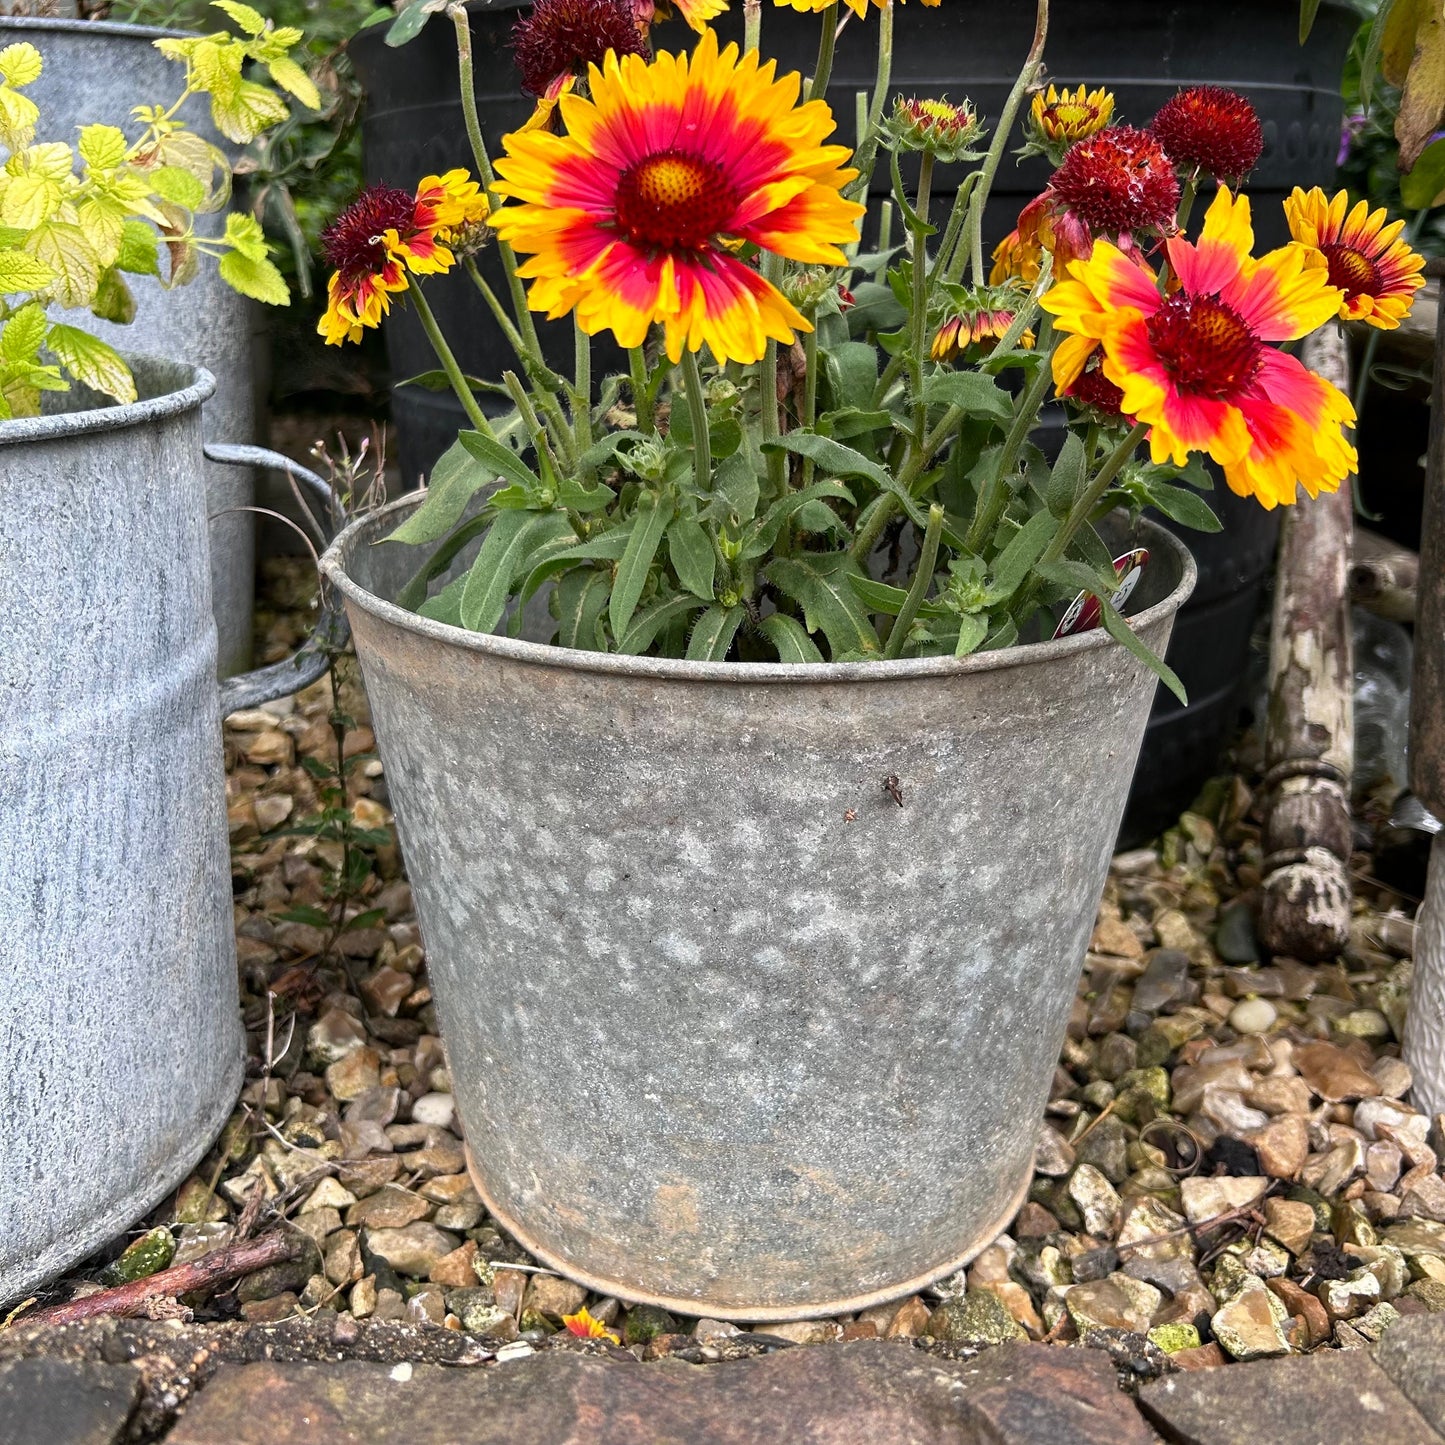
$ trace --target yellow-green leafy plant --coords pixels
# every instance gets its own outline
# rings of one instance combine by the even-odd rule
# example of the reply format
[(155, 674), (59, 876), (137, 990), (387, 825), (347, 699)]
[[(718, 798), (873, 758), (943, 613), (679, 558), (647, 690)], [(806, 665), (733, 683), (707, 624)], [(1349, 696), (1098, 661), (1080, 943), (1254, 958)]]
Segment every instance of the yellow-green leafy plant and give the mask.
[[(113, 347), (85, 331), (55, 318), (55, 312), (85, 309), (110, 322), (129, 323), (136, 310), (129, 277), (150, 277), (165, 288), (183, 285), (197, 274), (202, 254), (217, 258), (220, 277), (239, 293), (276, 306), (289, 303), (288, 285), (272, 262), (261, 226), (251, 216), (229, 213), (222, 236), (198, 236), (194, 217), (224, 207), (230, 194), (230, 164), (222, 152), (188, 127), (178, 113), (192, 96), (206, 95), (217, 131), (238, 144), (248, 143), (290, 116), (286, 92), (311, 109), (320, 103), (315, 87), (289, 53), (303, 36), (297, 28), (276, 28), (255, 10), (234, 0), (213, 1), (244, 32), (157, 40), (159, 50), (185, 67), (184, 89), (171, 105), (142, 105), (133, 110), (138, 136), (106, 123), (83, 126), (73, 145), (62, 141), (35, 142), (40, 110), (25, 91), (42, 75), (42, 54), (24, 41), (0, 49), (0, 349), (0, 419), (38, 414), (42, 392), (66, 390), (73, 380), (124, 403), (137, 398), (129, 368)], [(253, 78), (264, 68), (271, 85)]]

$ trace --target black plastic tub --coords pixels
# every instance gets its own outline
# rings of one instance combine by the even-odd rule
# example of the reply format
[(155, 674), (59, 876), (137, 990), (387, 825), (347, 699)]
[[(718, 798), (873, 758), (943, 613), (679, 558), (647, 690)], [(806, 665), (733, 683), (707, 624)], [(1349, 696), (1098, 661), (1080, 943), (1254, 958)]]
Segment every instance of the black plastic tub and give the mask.
[[(1266, 247), (1288, 240), (1280, 203), (1294, 185), (1331, 184), (1341, 132), (1340, 70), (1359, 19), (1344, 0), (1324, 0), (1307, 46), (1298, 45), (1299, 0), (1071, 0), (1055, 7), (1046, 54), (1051, 79), (1113, 89), (1119, 118), (1143, 125), (1181, 85), (1214, 82), (1243, 92), (1262, 115), (1266, 147), (1249, 187), (1259, 242)], [(1226, 492), (1221, 480), (1213, 498), (1227, 526), (1218, 536), (1179, 531), (1200, 564), (1199, 588), (1179, 616), (1169, 657), (1191, 694), (1186, 710), (1161, 688), (1146, 737), (1123, 834), (1127, 839), (1145, 837), (1177, 816), (1216, 766), (1221, 748), (1237, 720), (1251, 631), (1273, 558), (1278, 517)], [(453, 30), (440, 15), (407, 47), (387, 48), (381, 26), (361, 32), (351, 44), (352, 58), (369, 96), (362, 138), (366, 179), (411, 188), (424, 173), (472, 164), (459, 101)], [(897, 93), (970, 98), (985, 120), (996, 118), (1031, 41), (1034, 8), (1024, 0), (950, 0), (940, 8), (906, 5), (896, 11), (893, 83)], [(524, 0), (469, 5), (481, 122), (491, 151), (532, 112), (510, 59), (509, 37)], [(503, 338), (464, 275), (435, 278), (427, 287), (465, 371), (492, 380), (515, 362)], [(393, 392), (392, 408), (402, 472), (410, 481), (425, 473), (466, 422), (453, 397), (403, 387)], [(849, 23), (839, 40), (829, 94), (844, 142), (853, 137), (854, 96), (873, 80), (877, 16)], [(785, 69), (811, 71), (816, 54), (818, 19), (764, 2), (763, 47)], [(1038, 159), (1018, 166), (1010, 159), (1000, 169), (987, 219), (990, 243), (1011, 229), (1019, 211), (1048, 182), (1048, 166)], [(396, 380), (435, 368), (436, 363), (415, 316), (400, 308), (386, 328), (390, 362)], [(572, 366), (572, 326), (538, 320), (550, 361), (561, 370)], [(659, 49), (689, 47), (692, 33), (677, 21), (652, 32)], [(741, 0), (718, 26), (723, 38), (741, 38)], [(497, 288), (503, 284), (495, 253), (483, 253), (482, 267)], [(620, 353), (596, 356), (595, 369), (621, 369)], [(874, 187), (886, 191), (886, 167), (881, 167)], [(943, 171), (934, 194), (951, 183)]]

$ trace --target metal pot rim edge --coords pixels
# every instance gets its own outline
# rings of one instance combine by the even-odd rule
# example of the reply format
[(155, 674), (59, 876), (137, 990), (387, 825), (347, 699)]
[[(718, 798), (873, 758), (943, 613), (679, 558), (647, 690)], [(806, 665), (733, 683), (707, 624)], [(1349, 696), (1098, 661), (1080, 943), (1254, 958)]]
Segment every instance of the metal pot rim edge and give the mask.
[(2, 16), (0, 20), (0, 31), (12, 29), (31, 30), (43, 32), (72, 32), (86, 34), (103, 34), (135, 39), (186, 38), (198, 33), (174, 28), (137, 25), (108, 20), (85, 20), (63, 17)]
[[(412, 493), (348, 524), (319, 560), (322, 576), (338, 588), (347, 602), (382, 622), (456, 648), (538, 666), (676, 682), (795, 683), (817, 684), (891, 681), (953, 676), (1047, 663), (1114, 644), (1103, 628), (1061, 639), (968, 656), (812, 664), (703, 662), (681, 659), (637, 657), (591, 652), (471, 631), (420, 616), (370, 593), (347, 573), (342, 557), (362, 531), (391, 514), (416, 506), (425, 492)], [(1138, 630), (1170, 616), (1186, 602), (1196, 583), (1197, 569), (1189, 549), (1168, 531), (1145, 518), (1150, 544), (1172, 552), (1180, 564), (1180, 580), (1164, 599), (1128, 620)]]
[(161, 358), (141, 356), (126, 356), (127, 364), (149, 361), (186, 370), (192, 375), (192, 381), (185, 387), (137, 402), (44, 416), (15, 418), (0, 421), (0, 446), (66, 439), (121, 429), (180, 414), (201, 406), (214, 392), (217, 386), (213, 375), (203, 367)]

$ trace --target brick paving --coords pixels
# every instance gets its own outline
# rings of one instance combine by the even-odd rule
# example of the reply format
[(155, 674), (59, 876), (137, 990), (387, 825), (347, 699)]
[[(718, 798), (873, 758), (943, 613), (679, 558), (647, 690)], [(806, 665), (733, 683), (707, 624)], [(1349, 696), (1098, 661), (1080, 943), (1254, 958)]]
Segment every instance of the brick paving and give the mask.
[(1016, 1342), (961, 1359), (896, 1340), (813, 1347), (751, 1339), (749, 1357), (695, 1365), (675, 1357), (644, 1363), (601, 1342), (581, 1342), (499, 1360), (485, 1343), (401, 1324), (364, 1327), (337, 1319), (200, 1329), (175, 1322), (108, 1322), (0, 1335), (0, 1445), (526, 1445), (768, 1445), (781, 1441), (834, 1445), (1141, 1445), (1160, 1440), (1179, 1445), (1445, 1445), (1445, 1315), (1402, 1318), (1375, 1347), (1163, 1375), (1133, 1394), (1120, 1387), (1128, 1352)]

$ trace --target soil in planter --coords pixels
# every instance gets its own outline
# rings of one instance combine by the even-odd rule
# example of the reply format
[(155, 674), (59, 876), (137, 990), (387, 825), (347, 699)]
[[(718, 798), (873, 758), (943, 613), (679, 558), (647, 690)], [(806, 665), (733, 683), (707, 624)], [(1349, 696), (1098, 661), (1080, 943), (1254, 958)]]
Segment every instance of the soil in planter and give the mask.
[[(601, 1299), (537, 1266), (487, 1218), (469, 1182), (409, 891), (394, 843), (367, 845), (367, 870), (348, 911), (381, 911), (338, 938), (302, 918), (328, 906), (324, 885), (338, 845), (289, 832), (319, 809), (315, 767), (332, 763), (331, 693), (323, 682), (294, 699), (230, 719), (226, 739), (238, 948), (250, 1054), (247, 1088), (221, 1142), (171, 1200), (106, 1253), (47, 1292), (58, 1299), (95, 1289), (108, 1269), (135, 1270), (145, 1250), (121, 1251), (159, 1227), (174, 1239), (177, 1262), (200, 1257), (236, 1236), (286, 1220), (307, 1239), (300, 1257), (185, 1305), (198, 1321), (277, 1320), (321, 1312), (456, 1331), (522, 1352), (575, 1344), (560, 1322), (583, 1305), (637, 1355), (707, 1359), (794, 1343), (891, 1336), (947, 1353), (1020, 1337), (1064, 1342), (1098, 1329), (1122, 1330), (1147, 1371), (1370, 1343), (1398, 1315), (1445, 1308), (1445, 1197), (1431, 1124), (1401, 1101), (1411, 1079), (1397, 1052), (1414, 936), (1413, 900), (1371, 881), (1371, 857), (1354, 859), (1364, 906), (1345, 957), (1329, 968), (1260, 957), (1248, 916), (1261, 860), (1248, 782), (1221, 778), (1157, 845), (1115, 856), (1040, 1136), (1033, 1190), (1008, 1231), (965, 1271), (925, 1293), (851, 1317), (745, 1329)], [(263, 661), (285, 654), (308, 628), (314, 585), (309, 565), (278, 558), (266, 565), (256, 648)], [(384, 834), (390, 827), (385, 785), (354, 671), (343, 666), (342, 708), (352, 715), (348, 793), (359, 822)], [(631, 1087), (592, 1059), (609, 1088)]]

